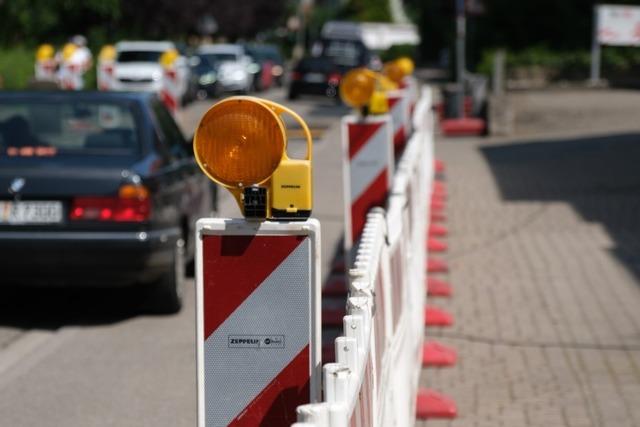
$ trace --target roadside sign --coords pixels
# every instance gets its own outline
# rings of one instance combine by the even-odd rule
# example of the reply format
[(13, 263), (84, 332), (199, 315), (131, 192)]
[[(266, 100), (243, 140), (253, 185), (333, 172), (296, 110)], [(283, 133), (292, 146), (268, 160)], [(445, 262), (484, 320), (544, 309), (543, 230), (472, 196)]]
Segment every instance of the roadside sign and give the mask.
[(210, 219), (198, 220), (196, 233), (197, 243), (196, 268), (197, 299), (198, 426), (203, 427), (265, 425), (277, 427), (289, 426), (297, 421), (295, 410), (298, 405), (319, 401), (321, 396), (320, 387), (320, 226), (317, 220), (290, 222), (249, 221), (244, 219)]
[(623, 46), (640, 46), (640, 7), (636, 6), (610, 5), (597, 5), (597, 38), (599, 43), (604, 45)]

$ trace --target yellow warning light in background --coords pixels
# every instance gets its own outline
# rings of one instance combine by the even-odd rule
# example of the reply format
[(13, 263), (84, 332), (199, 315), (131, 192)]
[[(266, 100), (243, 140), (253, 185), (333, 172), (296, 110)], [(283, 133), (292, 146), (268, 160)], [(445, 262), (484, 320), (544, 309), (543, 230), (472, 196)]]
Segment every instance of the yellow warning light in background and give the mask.
[(112, 45), (106, 45), (101, 48), (101, 49), (98, 57), (100, 61), (111, 61), (115, 60), (116, 54), (116, 50), (114, 46)]
[(392, 61), (384, 64), (383, 70), (383, 74), (387, 77), (392, 81), (396, 83), (400, 83), (405, 76), (405, 73), (403, 69), (396, 61)]
[(67, 61), (70, 59), (77, 49), (76, 45), (72, 43), (69, 43), (65, 44), (62, 50), (62, 56), (63, 60)]
[(363, 110), (365, 113), (378, 114), (382, 114), (388, 112), (388, 104), (385, 91), (396, 89), (397, 85), (386, 77), (380, 74), (366, 68), (358, 68), (350, 71), (342, 78), (340, 85), (340, 95), (342, 100), (348, 105), (354, 108)]
[[(309, 217), (312, 206), (312, 186), (311, 169), (312, 141), (310, 132), (304, 120), (294, 112), (276, 103), (253, 97), (239, 96), (225, 99), (212, 106), (202, 118), (194, 136), (194, 153), (198, 164), (209, 178), (225, 187), (232, 193), (245, 218), (304, 219)], [(285, 112), (301, 125), (307, 141), (307, 155), (305, 159), (292, 159), (288, 157), (285, 125), (282, 116)]]
[(53, 58), (55, 53), (55, 50), (53, 46), (49, 44), (43, 44), (38, 47), (38, 48), (36, 52), (36, 60), (39, 61), (45, 61)]
[(343, 78), (339, 87), (341, 99), (348, 105), (355, 108), (361, 108), (367, 105), (371, 98), (375, 89), (375, 76), (366, 69), (362, 68), (359, 68), (349, 71)]
[(174, 49), (169, 49), (162, 54), (159, 60), (160, 64), (165, 68), (170, 68), (168, 67), (174, 66), (173, 65), (179, 56), (178, 50)]
[(413, 60), (408, 57), (404, 56), (406, 57), (401, 57), (395, 60), (395, 61), (400, 67), (403, 71), (406, 77), (407, 76), (413, 74), (415, 67)]

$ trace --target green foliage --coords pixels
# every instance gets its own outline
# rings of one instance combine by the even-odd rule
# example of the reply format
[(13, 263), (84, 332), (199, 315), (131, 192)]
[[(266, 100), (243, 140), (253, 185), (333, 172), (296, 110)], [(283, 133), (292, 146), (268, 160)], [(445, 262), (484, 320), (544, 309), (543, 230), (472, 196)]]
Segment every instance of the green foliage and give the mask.
[[(513, 70), (518, 68), (539, 67), (548, 71), (548, 75), (556, 79), (586, 79), (590, 71), (591, 57), (590, 51), (586, 49), (576, 50), (553, 50), (540, 45), (520, 50), (508, 50), (506, 60), (507, 70)], [(627, 73), (640, 66), (640, 51), (636, 48), (602, 47), (602, 67), (604, 73), (618, 75)], [(482, 74), (488, 75), (492, 73), (494, 49), (484, 51), (481, 59), (477, 67), (477, 71)]]
[(339, 15), (341, 19), (363, 22), (391, 22), (391, 13), (389, 7), (388, 0), (349, 0), (347, 4), (344, 6)]
[(86, 32), (90, 28), (107, 24), (120, 16), (120, 0), (11, 0), (9, 1), (0, 1), (0, 15), (2, 19), (2, 26), (0, 26), (0, 45), (22, 44), (35, 45), (45, 42), (60, 43), (73, 34)]
[(35, 50), (22, 47), (8, 49), (0, 49), (0, 79), (3, 83), (0, 87), (7, 89), (18, 89), (25, 88), (34, 74)]
[(402, 57), (409, 57), (415, 61), (417, 49), (415, 45), (404, 44), (400, 45), (393, 45), (388, 49), (380, 53), (380, 59), (384, 62), (390, 61)]

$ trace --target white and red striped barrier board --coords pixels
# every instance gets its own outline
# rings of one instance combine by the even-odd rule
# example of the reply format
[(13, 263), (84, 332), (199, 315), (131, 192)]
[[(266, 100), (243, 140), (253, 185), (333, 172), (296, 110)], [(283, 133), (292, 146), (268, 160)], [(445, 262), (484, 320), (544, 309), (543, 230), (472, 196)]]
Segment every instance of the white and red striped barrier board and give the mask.
[(343, 172), (345, 215), (345, 248), (347, 253), (363, 231), (367, 214), (371, 208), (384, 205), (390, 188), (393, 175), (393, 138), (391, 117), (388, 114), (363, 118), (351, 115), (342, 119)]
[(197, 296), (198, 414), (199, 426), (289, 426), (296, 421), (296, 406), (320, 400), (320, 249), (320, 224), (315, 220), (282, 223), (247, 221), (243, 219), (201, 219), (197, 224), (197, 251), (196, 266)]
[(389, 114), (391, 115), (393, 126), (393, 144), (395, 157), (399, 158), (405, 145), (409, 135), (410, 125), (409, 121), (410, 117), (409, 112), (409, 104), (406, 89), (400, 89), (396, 90), (390, 91), (387, 94), (389, 109)]
[(180, 91), (178, 79), (179, 79), (178, 73), (175, 67), (163, 67), (162, 86), (160, 93), (160, 98), (167, 108), (172, 114), (176, 113), (180, 104)]

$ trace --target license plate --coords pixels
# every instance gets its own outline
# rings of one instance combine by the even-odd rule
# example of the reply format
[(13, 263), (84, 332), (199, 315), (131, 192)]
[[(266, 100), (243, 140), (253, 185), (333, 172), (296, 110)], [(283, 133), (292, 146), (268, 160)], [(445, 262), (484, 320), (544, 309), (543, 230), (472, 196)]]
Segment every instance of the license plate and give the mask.
[(325, 77), (324, 74), (318, 73), (309, 73), (304, 76), (304, 80), (307, 82), (312, 83), (320, 83), (325, 81)]
[(62, 203), (58, 201), (0, 201), (0, 223), (9, 224), (49, 224), (62, 222), (63, 215)]

